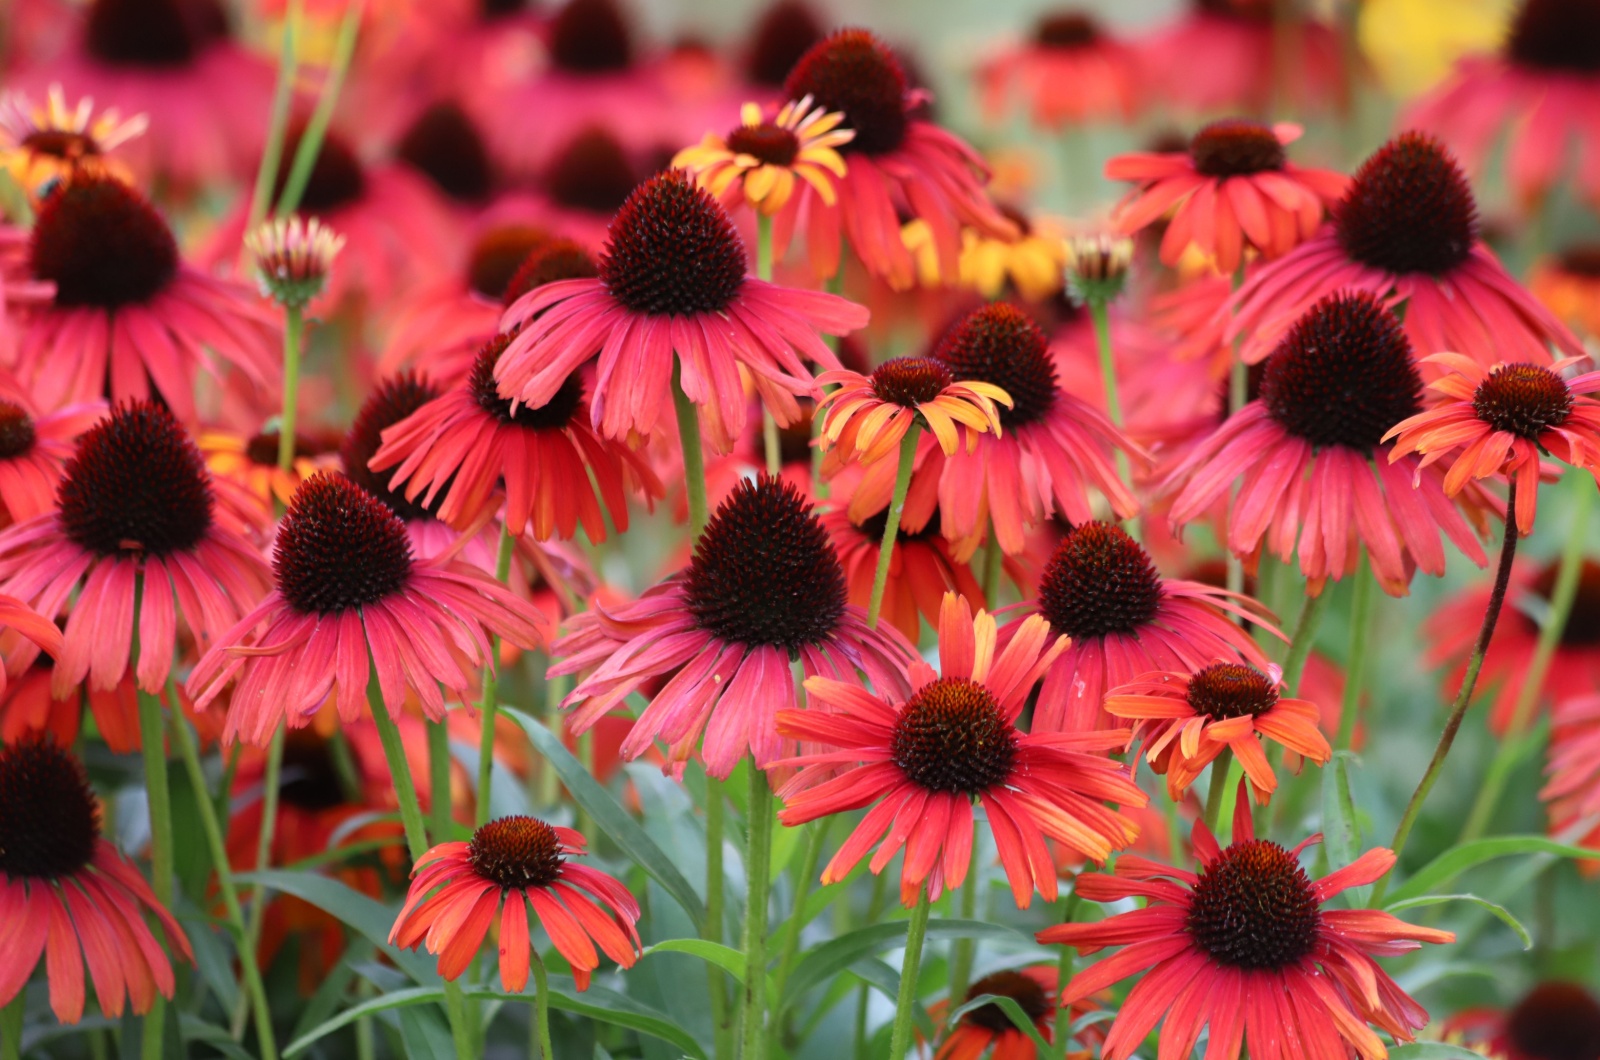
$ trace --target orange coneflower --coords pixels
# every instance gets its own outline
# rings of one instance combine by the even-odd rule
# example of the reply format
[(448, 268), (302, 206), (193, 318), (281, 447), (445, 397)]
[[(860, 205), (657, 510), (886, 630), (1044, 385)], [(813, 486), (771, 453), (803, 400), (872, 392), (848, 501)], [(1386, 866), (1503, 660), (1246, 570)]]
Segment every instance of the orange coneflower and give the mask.
[(963, 433), (968, 453), (976, 448), (978, 435), (991, 432), (998, 436), (1002, 428), (996, 402), (1010, 407), (1013, 401), (1001, 387), (980, 380), (957, 381), (944, 361), (923, 357), (901, 357), (885, 362), (868, 375), (846, 370), (826, 372), (817, 378), (819, 393), (828, 386), (837, 387), (818, 399), (817, 408), (826, 412), (820, 433), (835, 465), (856, 461), (870, 465), (894, 453), (913, 424), (919, 423), (931, 431), (947, 457), (960, 449)]
[(406, 901), (389, 936), (390, 943), (409, 949), (425, 942), (428, 952), (439, 956), (439, 974), (453, 982), (468, 968), (497, 919), (499, 930), (499, 970), (502, 987), (515, 994), (525, 989), (530, 970), (530, 906), (558, 952), (569, 962), (578, 990), (585, 990), (599, 961), (594, 945), (626, 969), (640, 956), (640, 940), (635, 927), (641, 909), (623, 884), (607, 874), (570, 860), (585, 853), (586, 840), (578, 832), (522, 815), (498, 818), (477, 829), (469, 842), (453, 841), (436, 845), (418, 860)]
[(837, 198), (836, 181), (846, 176), (846, 165), (836, 148), (853, 140), (855, 133), (841, 126), (843, 114), (812, 106), (811, 96), (787, 102), (768, 119), (759, 104), (746, 102), (740, 110), (741, 125), (724, 138), (708, 132), (699, 144), (678, 151), (671, 162), (691, 172), (701, 184), (732, 209), (742, 200), (762, 214), (771, 216), (786, 207), (801, 180), (813, 188), (826, 206), (832, 206)]
[(106, 156), (120, 145), (142, 134), (148, 126), (148, 116), (141, 114), (124, 121), (116, 108), (106, 108), (96, 116), (91, 98), (81, 99), (74, 108), (68, 106), (60, 83), (51, 84), (43, 105), (33, 105), (23, 93), (8, 93), (0, 98), (0, 169), (5, 170), (22, 190), (37, 199), (55, 182), (80, 174), (103, 173), (131, 183), (133, 176), (124, 164)]

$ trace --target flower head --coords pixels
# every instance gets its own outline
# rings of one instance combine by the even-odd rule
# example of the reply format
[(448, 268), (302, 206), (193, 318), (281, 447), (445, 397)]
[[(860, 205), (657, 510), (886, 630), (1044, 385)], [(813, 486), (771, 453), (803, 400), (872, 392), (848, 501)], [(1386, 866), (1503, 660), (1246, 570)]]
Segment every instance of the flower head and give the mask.
[(1039, 932), (1039, 942), (1068, 944), (1085, 954), (1118, 945), (1125, 949), (1080, 971), (1062, 990), (1062, 1003), (1072, 1003), (1139, 972), (1143, 977), (1109, 1030), (1102, 1053), (1107, 1060), (1126, 1060), (1160, 1022), (1161, 1050), (1185, 1055), (1209, 1024), (1212, 1060), (1235, 1060), (1246, 1046), (1252, 1060), (1344, 1055), (1351, 1049), (1364, 1060), (1381, 1060), (1388, 1052), (1368, 1024), (1374, 1024), (1397, 1040), (1409, 1042), (1428, 1016), (1372, 959), (1454, 940), (1453, 933), (1409, 925), (1379, 910), (1327, 908), (1327, 901), (1350, 887), (1373, 883), (1394, 864), (1394, 853), (1381, 847), (1314, 881), (1297, 860), (1316, 836), (1291, 849), (1255, 836), (1249, 802), (1241, 785), (1235, 808), (1232, 844), (1222, 849), (1203, 822), (1195, 823), (1194, 842), (1200, 873), (1171, 868), (1133, 854), (1119, 857), (1114, 875), (1086, 874), (1077, 879), (1077, 894), (1092, 901), (1111, 902), (1134, 897), (1148, 899), (1148, 906), (1091, 923), (1067, 923)]
[(926, 885), (932, 898), (964, 882), (972, 850), (975, 802), (984, 806), (1013, 896), (1020, 907), (1029, 906), (1035, 889), (1050, 902), (1057, 896), (1056, 873), (1044, 841), (1047, 836), (1098, 862), (1134, 840), (1137, 830), (1128, 818), (1104, 806), (1107, 801), (1138, 808), (1147, 801), (1120, 766), (1102, 754), (1127, 745), (1127, 730), (1070, 734), (1025, 734), (1015, 726), (1032, 688), (1067, 645), (1037, 616), (1022, 621), (1004, 649), (998, 649), (994, 617), (980, 610), (975, 617), (965, 599), (947, 593), (939, 617), (940, 674), (919, 660), (908, 667), (909, 697), (874, 694), (855, 684), (815, 676), (805, 682), (812, 708), (778, 715), (779, 733), (823, 748), (789, 760), (801, 771), (777, 793), (786, 803), (778, 818), (790, 827), (837, 813), (872, 807), (824, 870), (823, 883), (840, 880), (882, 839), (869, 868), (880, 873), (903, 846), (906, 853), (901, 876), (901, 901), (911, 906)]
[(809, 97), (787, 102), (769, 119), (764, 118), (760, 104), (746, 103), (741, 110), (741, 125), (724, 138), (708, 133), (699, 145), (683, 149), (673, 159), (673, 164), (687, 169), (708, 190), (724, 202), (735, 202), (740, 196), (763, 215), (774, 215), (786, 206), (794, 192), (797, 178), (812, 186), (824, 203), (830, 206), (836, 201), (835, 181), (844, 177), (846, 166), (836, 148), (853, 140), (854, 131), (840, 127), (844, 115), (815, 107)]
[(530, 970), (530, 908), (558, 951), (570, 964), (579, 990), (585, 990), (600, 961), (595, 946), (626, 969), (640, 956), (640, 941), (635, 927), (641, 909), (622, 883), (611, 876), (571, 860), (585, 854), (585, 840), (578, 832), (525, 816), (496, 818), (476, 830), (469, 842), (451, 841), (433, 847), (417, 861), (407, 899), (389, 935), (389, 943), (409, 949), (425, 943), (428, 952), (439, 956), (439, 973), (447, 982), (457, 979), (472, 963), (491, 928), (498, 922), (499, 975), (504, 989), (517, 994), (525, 988)]
[[(998, 1003), (990, 1002), (965, 1012), (943, 1038), (933, 1060), (975, 1060), (993, 1047), (993, 1056), (1009, 1060), (1038, 1060), (1037, 1051), (1030, 1038), (1015, 1026), (1010, 1015)], [(964, 1001), (969, 1002), (986, 995), (1013, 1000), (1032, 1024), (1035, 1030), (1046, 1042), (1052, 1041), (1059, 1007), (1057, 1001), (1058, 976), (1055, 967), (1035, 965), (1015, 970), (1003, 969), (982, 977), (969, 985)], [(937, 1025), (944, 1021), (953, 1004), (947, 999), (929, 1006), (929, 1015)]]
[(149, 124), (144, 114), (124, 120), (116, 108), (105, 108), (96, 116), (91, 98), (81, 98), (75, 106), (68, 106), (61, 84), (51, 84), (43, 105), (32, 104), (23, 93), (7, 93), (0, 97), (0, 165), (19, 186), (36, 199), (44, 198), (54, 183), (68, 181), (80, 174), (104, 174), (131, 181), (131, 174), (121, 164), (107, 156), (122, 144), (142, 134)]
[(1429, 386), (1446, 397), (1443, 402), (1395, 425), (1384, 437), (1394, 440), (1391, 462), (1413, 452), (1420, 455), (1419, 467), (1426, 467), (1452, 453), (1455, 459), (1443, 481), (1445, 491), (1453, 496), (1476, 480), (1504, 474), (1512, 479), (1516, 495), (1518, 530), (1525, 535), (1533, 530), (1541, 453), (1600, 476), (1600, 401), (1588, 395), (1600, 391), (1600, 372), (1591, 372), (1566, 379), (1559, 373), (1577, 360), (1568, 358), (1549, 367), (1539, 364), (1503, 363), (1487, 368), (1471, 357), (1445, 352), (1424, 359), (1449, 371)]
[(316, 218), (308, 220), (298, 216), (269, 220), (245, 237), (245, 244), (255, 258), (263, 292), (287, 308), (300, 309), (320, 294), (326, 284), (333, 260), (344, 245), (345, 239)]
[(1122, 291), (1133, 256), (1134, 246), (1130, 238), (1101, 233), (1069, 237), (1066, 241), (1065, 263), (1068, 287), (1076, 301), (1105, 303), (1115, 299)]
[(821, 432), (836, 460), (872, 464), (894, 452), (914, 422), (932, 431), (947, 456), (958, 450), (964, 426), (968, 453), (976, 447), (978, 434), (1002, 431), (997, 402), (1009, 406), (1011, 400), (1002, 388), (983, 381), (956, 382), (945, 362), (930, 357), (901, 357), (883, 363), (868, 376), (845, 370), (824, 373), (818, 380), (818, 388), (836, 387), (818, 400), (818, 408), (827, 410)]
[(140, 873), (100, 833), (99, 807), (82, 764), (50, 740), (26, 739), (0, 747), (0, 903), (5, 909), (6, 968), (0, 975), (0, 1006), (14, 1001), (41, 960), (45, 960), (52, 1011), (61, 1022), (75, 1023), (82, 1018), (85, 1000), (83, 964), (87, 961), (99, 1008), (108, 1018), (120, 1018), (126, 1006), (139, 1016), (151, 1010), (157, 995), (171, 999), (175, 987), (171, 961), (146, 924), (147, 912), (160, 923), (171, 950), (190, 962), (194, 959), (186, 936), (170, 912), (160, 905)]
[(1140, 57), (1136, 48), (1112, 35), (1095, 18), (1080, 9), (1067, 8), (1044, 11), (1036, 21), (1030, 38), (1005, 46), (982, 64), (978, 71), (984, 109), (993, 120), (1001, 119), (1014, 96), (1026, 103), (1034, 126), (1057, 132), (1064, 127), (1101, 121), (1126, 122), (1132, 119), (1144, 93)]

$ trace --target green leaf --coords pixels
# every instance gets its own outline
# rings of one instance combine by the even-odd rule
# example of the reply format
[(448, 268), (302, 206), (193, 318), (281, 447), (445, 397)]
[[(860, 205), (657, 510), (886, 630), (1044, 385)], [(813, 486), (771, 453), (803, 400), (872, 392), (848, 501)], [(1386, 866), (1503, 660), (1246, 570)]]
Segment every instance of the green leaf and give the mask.
[(642, 957), (660, 952), (681, 953), (696, 957), (723, 969), (739, 981), (743, 982), (746, 963), (744, 954), (740, 951), (724, 945), (700, 939), (672, 939), (652, 945), (643, 951)]
[(1017, 1028), (1033, 1041), (1040, 1055), (1052, 1055), (1051, 1045), (1043, 1039), (1033, 1022), (1026, 1014), (1014, 998), (990, 994), (982, 994), (971, 999), (951, 1013), (948, 1018), (948, 1025), (953, 1026), (965, 1013), (989, 1004), (998, 1005), (1006, 1014)]
[(1539, 853), (1571, 858), (1596, 858), (1596, 850), (1560, 843), (1539, 835), (1517, 835), (1480, 839), (1456, 846), (1442, 853), (1412, 876), (1389, 896), (1386, 907), (1392, 907), (1395, 903), (1426, 894), (1446, 884), (1462, 872), (1481, 863), (1501, 857), (1530, 853)]
[(448, 1025), (440, 1013), (436, 1010), (405, 1007), (398, 1011), (398, 1022), (407, 1060), (458, 1060)]
[(589, 814), (597, 826), (613, 840), (633, 862), (637, 864), (668, 892), (699, 927), (703, 919), (703, 902), (672, 861), (604, 787), (591, 776), (553, 733), (538, 721), (513, 706), (504, 711), (523, 728), (538, 750), (556, 771), (573, 797)]
[[(173, 852), (174, 869), (183, 894), (201, 896), (206, 894), (213, 868), (209, 845), (204, 842), (175, 842)], [(197, 795), (185, 770), (169, 770), (169, 793), (173, 831), (174, 836), (197, 836), (202, 835)]]
[(419, 983), (438, 983), (438, 977), (431, 959), (412, 951), (397, 949), (386, 941), (398, 913), (398, 908), (386, 906), (334, 879), (314, 874), (273, 870), (258, 873), (242, 874), (237, 879), (242, 884), (261, 883), (270, 889), (295, 896), (323, 910), (350, 927), (384, 952), (387, 957)]
[(1464, 901), (1476, 904), (1498, 918), (1514, 931), (1522, 943), (1525, 951), (1533, 947), (1531, 935), (1515, 916), (1503, 906), (1473, 894), (1458, 893), (1456, 894), (1430, 895), (1419, 896), (1391, 903), (1387, 906), (1388, 912), (1397, 912), (1407, 909), (1434, 905), (1454, 901)]
[(254, 1060), (253, 1054), (235, 1042), (227, 1029), (205, 1021), (189, 1014), (180, 1014), (179, 1018), (182, 1034), (186, 1041), (202, 1042), (232, 1060)]
[(351, 943), (337, 964), (327, 973), (315, 992), (302, 1011), (290, 1036), (297, 1038), (332, 1015), (336, 1011), (355, 977), (355, 971), (351, 963), (370, 953), (371, 946), (359, 939)]
[(1437, 1042), (1417, 1042), (1389, 1048), (1390, 1060), (1484, 1060), (1483, 1054), (1458, 1046)]
[[(825, 942), (807, 953), (794, 967), (786, 987), (787, 998), (796, 998), (860, 960), (890, 946), (905, 936), (908, 921), (899, 920), (865, 927)], [(928, 938), (968, 937), (1019, 938), (1020, 933), (1009, 927), (974, 920), (936, 919), (929, 922), (927, 933)], [(778, 1009), (783, 1006), (785, 999), (778, 999)]]
[[(705, 1053), (696, 1041), (666, 1016), (623, 995), (598, 986), (581, 993), (568, 988), (566, 977), (552, 976), (550, 980), (549, 1003), (551, 1008), (637, 1031), (664, 1040), (695, 1060), (705, 1060)], [(390, 992), (346, 1009), (290, 1042), (282, 1052), (286, 1060), (304, 1052), (317, 1041), (363, 1017), (391, 1010), (402, 1010), (402, 1031), (406, 1026), (405, 1014), (414, 1006), (440, 1003), (443, 998), (443, 986), (426, 986)], [(462, 991), (470, 1000), (509, 1000), (532, 1003), (535, 997), (530, 993), (509, 994), (501, 990), (482, 988)], [(430, 1043), (425, 1031), (419, 1026), (419, 1045)], [(450, 1056), (450, 1041), (446, 1031), (444, 1056)], [(429, 1051), (410, 1055), (429, 1056)]]
[[(1360, 831), (1351, 793), (1348, 768), (1355, 756), (1348, 750), (1335, 751), (1323, 772), (1322, 795), (1322, 811), (1328, 856), (1332, 869), (1343, 868), (1356, 860), (1360, 853)], [(1350, 901), (1353, 906), (1363, 908), (1370, 904), (1370, 885), (1349, 888)]]

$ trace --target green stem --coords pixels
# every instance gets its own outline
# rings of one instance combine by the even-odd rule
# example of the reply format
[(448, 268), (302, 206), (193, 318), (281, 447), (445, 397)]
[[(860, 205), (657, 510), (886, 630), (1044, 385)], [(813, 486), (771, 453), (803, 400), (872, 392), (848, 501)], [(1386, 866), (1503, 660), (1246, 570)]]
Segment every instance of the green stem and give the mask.
[[(555, 734), (563, 733), (563, 721), (559, 706), (565, 694), (566, 679), (564, 675), (552, 675), (547, 672), (545, 678), (543, 719), (546, 726)], [(554, 769), (547, 763), (540, 763), (538, 782), (538, 805), (542, 807), (554, 806), (559, 796), (559, 779)], [(547, 659), (547, 671), (550, 664)]]
[(165, 1060), (164, 1039), (165, 1013), (167, 1005), (167, 1000), (158, 993), (153, 1000), (151, 1007), (142, 1018), (140, 1042), (140, 1055), (143, 1060)]
[(1535, 649), (1518, 694), (1506, 732), (1498, 743), (1496, 752), (1470, 812), (1459, 843), (1479, 838), (1484, 833), (1517, 758), (1520, 741), (1543, 688), (1550, 664), (1564, 634), (1577, 593), (1583, 568), (1589, 518), (1596, 491), (1581, 481), (1550, 599), (1550, 608), (1541, 627)]
[(920, 890), (917, 904), (914, 909), (908, 927), (906, 945), (902, 964), (900, 985), (889, 1053), (890, 1060), (904, 1060), (911, 1043), (911, 1034), (924, 940), (931, 909), (928, 891), (925, 884)]
[(878, 622), (891, 564), (894, 546), (906, 500), (913, 466), (920, 426), (914, 420), (900, 442), (894, 490), (886, 521), (875, 572), (868, 613), (868, 625), (875, 628)]
[(1375, 580), (1371, 573), (1369, 561), (1364, 550), (1360, 553), (1354, 578), (1350, 641), (1346, 662), (1345, 684), (1341, 706), (1340, 724), (1335, 746), (1339, 749), (1348, 749), (1351, 745), (1359, 711), (1366, 673), (1371, 636), (1370, 628), (1374, 597)]
[(286, 217), (293, 214), (299, 205), (332, 118), (352, 57), (365, 0), (350, 0), (336, 37), (333, 60), (326, 74), (321, 94), (297, 146), (295, 156), (276, 209), (275, 216)]
[[(864, 980), (858, 988), (852, 1054), (853, 1060), (865, 1060), (866, 1027), (871, 988)], [(877, 924), (881, 915), (887, 880), (883, 872), (874, 874), (868, 905), (866, 923)], [(844, 912), (848, 912), (848, 904), (841, 902), (837, 908)], [(844, 925), (840, 925), (836, 934), (844, 934)]]
[(536, 947), (530, 947), (530, 968), (533, 974), (535, 993), (534, 1009), (537, 1040), (540, 1052), (536, 1055), (535, 1060), (555, 1060), (556, 1055), (553, 1049), (550, 1029), (548, 976), (546, 967)]
[(781, 1009), (784, 999), (784, 988), (798, 954), (798, 949), (806, 898), (815, 879), (831, 817), (807, 824), (806, 839), (789, 919), (785, 924), (779, 959), (774, 974), (774, 1001)]
[(1228, 778), (1233, 758), (1231, 749), (1224, 749), (1211, 764), (1211, 777), (1204, 809), (1204, 821), (1214, 835), (1219, 835), (1218, 831), (1228, 788)]
[[(949, 996), (952, 1007), (961, 1004), (966, 995), (975, 958), (975, 940), (964, 937), (956, 939), (951, 950)], [(976, 918), (978, 893), (981, 886), (979, 867), (979, 848), (976, 840), (972, 846), (967, 876), (959, 895), (959, 914), (962, 919), (971, 921)]]
[[(262, 790), (262, 812), (256, 851), (255, 870), (259, 873), (269, 869), (281, 788), (281, 773), (286, 735), (286, 723), (280, 722), (268, 746)], [(258, 883), (253, 885), (249, 899), (250, 907), (246, 929), (249, 947), (253, 953), (259, 944), (266, 902), (263, 886)], [(242, 1035), (252, 999), (243, 994), (233, 1014), (231, 1028), (234, 1039), (238, 1040)], [(232, 778), (225, 775), (222, 782), (227, 785)], [(224, 815), (218, 814), (218, 820), (227, 819)]]
[(447, 721), (442, 718), (437, 720), (425, 719), (428, 752), (430, 796), (429, 817), (429, 831), (434, 843), (447, 841), (452, 829), (452, 759)]
[(1292, 635), (1288, 654), (1283, 667), (1283, 687), (1291, 697), (1297, 694), (1306, 663), (1313, 646), (1318, 628), (1329, 597), (1328, 587), (1324, 585), (1322, 592), (1317, 595), (1305, 597), (1297, 623)]
[[(1228, 400), (1228, 412), (1230, 416), (1241, 410), (1248, 401), (1248, 368), (1241, 359), (1239, 353), (1242, 342), (1242, 336), (1233, 340), (1230, 362)], [(1242, 558), (1235, 554), (1224, 539), (1223, 546), (1225, 561), (1225, 587), (1231, 592), (1242, 593), (1245, 585)], [(1233, 274), (1231, 288), (1235, 293), (1242, 286), (1245, 276), (1245, 268), (1242, 260)], [(1237, 478), (1230, 489), (1229, 515), (1228, 524), (1231, 530), (1233, 504), (1241, 484)], [(1234, 616), (1236, 621), (1243, 622), (1238, 616)]]
[[(773, 272), (772, 217), (758, 211), (756, 215), (757, 229), (757, 279), (771, 283)], [(777, 476), (781, 469), (781, 444), (777, 424), (770, 411), (763, 405), (763, 435), (766, 469), (769, 475)]]
[(747, 896), (744, 939), (745, 967), (742, 1008), (742, 1046), (740, 1056), (745, 1060), (760, 1060), (765, 1055), (767, 1039), (764, 1017), (767, 971), (766, 946), (773, 816), (773, 796), (765, 773), (752, 760), (748, 763), (750, 775), (747, 809)]
[[(162, 698), (138, 688), (137, 695), (142, 758), (146, 783), (151, 839), (151, 883), (153, 892), (160, 905), (172, 910), (175, 890), (173, 851), (173, 832)], [(144, 578), (142, 573), (136, 576), (130, 655), (130, 667), (136, 670), (143, 651), (139, 634)]]
[[(1088, 306), (1095, 333), (1100, 366), (1108, 413), (1114, 426), (1121, 432), (1124, 421), (1109, 323), (1108, 302), (1102, 298), (1090, 298)], [(1128, 454), (1119, 446), (1115, 451), (1119, 479), (1131, 489), (1132, 483), (1131, 467)]]
[(283, 403), (279, 429), (278, 468), (286, 473), (292, 469), (296, 446), (296, 430), (303, 324), (303, 307), (291, 305), (285, 307)]
[[(706, 941), (722, 944), (724, 879), (723, 848), (726, 809), (721, 780), (706, 776), (706, 911), (703, 935)], [(715, 1044), (715, 1055), (720, 1060), (732, 1054), (732, 1026), (722, 970), (708, 964), (709, 987)]]
[(982, 588), (987, 609), (992, 613), (998, 605), (1004, 556), (991, 522), (989, 537), (985, 554)]
[(25, 990), (19, 990), (15, 997), (0, 1010), (0, 1060), (20, 1060), (21, 1054), (20, 1046), (25, 1017)]
[(227, 853), (225, 840), (213, 804), (207, 795), (208, 787), (195, 742), (183, 716), (174, 715), (172, 730), (192, 786), (197, 794), (196, 803), (216, 874), (226, 913), (238, 941), (241, 975), (254, 1017), (259, 1054), (265, 1060), (276, 1060), (277, 1052), (269, 1007), (257, 960), (256, 946), (245, 920)]
[[(1516, 483), (1513, 475), (1508, 492), (1504, 534), (1497, 572), (1483, 620), (1459, 690), (1433, 756), (1404, 812), (1391, 845), (1397, 861), (1413, 828), (1422, 805), (1438, 777), (1471, 700), (1479, 672), (1503, 605), (1513, 565), (1518, 535), (1515, 513)], [(1374, 892), (1373, 907), (1381, 897), (1386, 881), (1380, 880)]]
[(675, 361), (672, 386), (680, 444), (683, 455), (689, 515), (691, 547), (697, 542), (708, 520), (705, 469), (696, 407), (683, 390), (681, 379), (681, 364)]
[(339, 725), (335, 725), (329, 737), (329, 749), (342, 794), (346, 802), (361, 802), (364, 798), (363, 784), (358, 767), (348, 741)]
[(270, 199), (280, 165), (293, 98), (298, 62), (298, 41), (303, 15), (303, 0), (290, 0), (285, 23), (267, 136), (252, 191), (245, 233), (253, 232), (265, 218), (271, 205)]
[[(1058, 1009), (1056, 1016), (1053, 1041), (1053, 1060), (1066, 1060), (1070, 1039), (1071, 1009)], [(1058, 959), (1058, 991), (1063, 990), (1072, 978), (1076, 951), (1071, 945), (1062, 945)], [(1079, 903), (1078, 896), (1075, 891), (1063, 899), (1060, 904), (1062, 910), (1061, 923), (1066, 924), (1072, 923)], [(952, 997), (952, 1004), (958, 1003)]]

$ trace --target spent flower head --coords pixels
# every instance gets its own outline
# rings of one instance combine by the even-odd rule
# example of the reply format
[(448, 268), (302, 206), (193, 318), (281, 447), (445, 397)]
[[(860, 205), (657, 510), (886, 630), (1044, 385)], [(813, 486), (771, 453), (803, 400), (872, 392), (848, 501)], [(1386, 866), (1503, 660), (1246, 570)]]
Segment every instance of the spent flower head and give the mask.
[(333, 260), (344, 246), (345, 238), (315, 218), (292, 218), (267, 221), (245, 237), (245, 244), (255, 257), (263, 292), (286, 308), (301, 309), (324, 289)]

